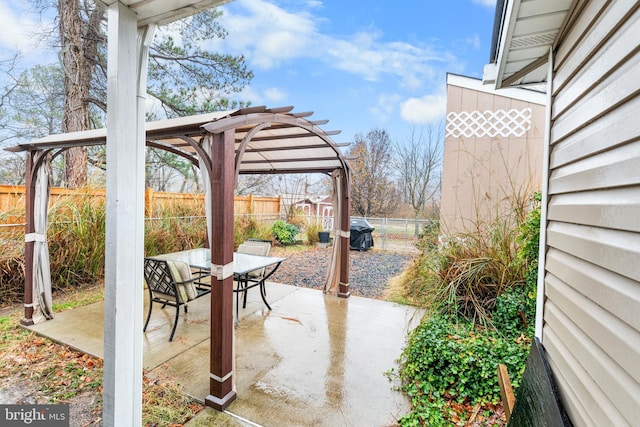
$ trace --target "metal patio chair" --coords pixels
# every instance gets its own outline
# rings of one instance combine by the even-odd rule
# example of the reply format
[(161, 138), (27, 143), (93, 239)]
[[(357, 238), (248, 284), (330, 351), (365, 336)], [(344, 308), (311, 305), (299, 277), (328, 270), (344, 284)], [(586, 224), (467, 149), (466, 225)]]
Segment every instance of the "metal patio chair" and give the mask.
[(149, 308), (143, 331), (146, 331), (152, 311), (154, 303), (162, 304), (162, 309), (167, 306), (176, 307), (176, 313), (169, 341), (173, 340), (178, 321), (181, 305), (184, 309), (184, 313), (188, 313), (188, 302), (210, 293), (210, 289), (196, 287), (194, 283), (199, 277), (193, 277), (188, 264), (180, 262), (150, 258), (145, 258), (144, 263), (144, 276), (149, 294)]

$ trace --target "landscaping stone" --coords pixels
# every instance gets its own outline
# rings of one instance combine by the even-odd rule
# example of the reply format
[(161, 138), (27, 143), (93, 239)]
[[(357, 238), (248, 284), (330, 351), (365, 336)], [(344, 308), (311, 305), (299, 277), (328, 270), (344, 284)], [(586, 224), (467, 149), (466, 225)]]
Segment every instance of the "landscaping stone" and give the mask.
[[(350, 251), (350, 290), (352, 295), (380, 299), (388, 285), (388, 279), (398, 275), (417, 255), (411, 254), (374, 250), (364, 252), (356, 251)], [(290, 252), (275, 246), (271, 251), (271, 255), (287, 257), (287, 259), (270, 279), (272, 281), (285, 284), (318, 289), (323, 288), (332, 248), (314, 248), (298, 252)]]

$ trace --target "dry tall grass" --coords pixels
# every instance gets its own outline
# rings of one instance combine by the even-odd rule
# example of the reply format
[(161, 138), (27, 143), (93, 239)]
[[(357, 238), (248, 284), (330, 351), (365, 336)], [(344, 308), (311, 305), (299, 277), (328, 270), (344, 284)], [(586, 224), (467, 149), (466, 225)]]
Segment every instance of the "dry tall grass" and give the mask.
[[(471, 231), (444, 238), (440, 235), (440, 241), (438, 245), (429, 244), (422, 247), (422, 255), (416, 260), (414, 265), (405, 271), (401, 283), (394, 286), (394, 299), (401, 300), (433, 310), (459, 316), (484, 325), (491, 324), (491, 313), (495, 306), (496, 298), (509, 288), (524, 283), (526, 272), (526, 263), (522, 263), (518, 258), (518, 235), (520, 226), (526, 217), (528, 201), (519, 197), (513, 203), (511, 213), (495, 219), (492, 224), (484, 224)], [(438, 231), (431, 230), (429, 234), (422, 236), (421, 241), (434, 241), (433, 233)]]

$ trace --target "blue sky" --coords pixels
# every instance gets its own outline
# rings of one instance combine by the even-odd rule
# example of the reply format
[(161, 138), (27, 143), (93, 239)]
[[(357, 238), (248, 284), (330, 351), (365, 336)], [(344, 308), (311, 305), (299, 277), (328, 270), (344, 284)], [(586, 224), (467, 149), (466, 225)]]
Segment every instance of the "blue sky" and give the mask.
[(406, 139), (412, 127), (444, 118), (446, 71), (481, 78), (483, 65), (488, 62), (495, 4), (493, 0), (451, 0), (447, 1), (405, 0), (394, 2), (355, 0), (307, 0), (238, 0), (224, 6), (223, 24), (230, 34), (219, 46), (225, 52), (244, 53), (256, 77), (243, 95), (255, 104), (272, 106), (293, 105), (299, 111), (315, 111), (314, 118), (330, 120), (325, 129), (339, 129), (343, 132), (333, 138), (337, 141), (351, 142), (355, 134), (379, 127), (385, 128), (395, 142)]
[[(315, 111), (313, 119), (330, 119), (325, 130), (342, 130), (341, 134), (334, 137), (337, 142), (351, 142), (355, 134), (382, 127), (388, 131), (393, 141), (402, 141), (408, 137), (412, 127), (444, 119), (446, 72), (481, 78), (483, 65), (488, 61), (495, 4), (495, 0), (451, 0), (447, 1), (401, 0), (392, 3), (368, 0), (236, 0), (222, 7), (224, 13), (222, 21), (229, 34), (225, 40), (212, 43), (211, 49), (246, 56), (248, 65), (255, 73), (254, 80), (238, 98), (256, 105), (278, 106), (293, 105), (296, 111)], [(3, 0), (0, 4), (0, 59), (5, 59), (9, 50), (20, 49), (26, 63), (51, 63), (52, 53), (46, 47), (35, 45), (31, 32), (38, 24), (36, 15), (24, 13), (23, 0)]]

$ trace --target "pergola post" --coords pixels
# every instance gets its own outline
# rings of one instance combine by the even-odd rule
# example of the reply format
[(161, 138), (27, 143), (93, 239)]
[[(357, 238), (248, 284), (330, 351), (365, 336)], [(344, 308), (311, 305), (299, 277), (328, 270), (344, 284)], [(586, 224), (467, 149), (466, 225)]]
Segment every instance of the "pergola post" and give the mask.
[(235, 174), (234, 170), (235, 142), (235, 130), (231, 129), (221, 133), (213, 134), (211, 153), (211, 175), (210, 173), (212, 228), (211, 257), (212, 263), (210, 321), (210, 393), (205, 400), (206, 405), (223, 412), (237, 397), (234, 388), (233, 367), (234, 355), (233, 292), (234, 210), (234, 194)]
[(107, 172), (104, 329), (103, 420), (105, 426), (140, 426), (142, 421), (142, 329), (143, 295), (144, 220), (145, 166), (145, 135), (144, 122), (146, 90), (146, 75), (148, 46), (153, 35), (154, 26), (139, 28), (136, 13), (118, 1), (108, 6), (108, 43), (107, 141), (106, 150), (108, 167)]
[[(34, 249), (35, 241), (25, 241), (25, 274), (24, 297), (24, 317), (20, 323), (27, 326), (33, 325), (33, 271)], [(35, 204), (35, 190), (36, 180), (34, 172), (35, 163), (34, 158), (35, 152), (29, 151), (27, 155), (26, 164), (25, 209), (26, 222), (25, 229), (25, 236), (35, 232), (34, 206)]]
[(350, 295), (349, 285), (350, 249), (350, 202), (351, 181), (349, 169), (345, 168), (343, 171), (343, 179), (340, 181), (342, 186), (341, 194), (342, 198), (341, 202), (342, 206), (341, 211), (341, 231), (339, 244), (341, 245), (340, 272), (338, 297), (348, 298)]

